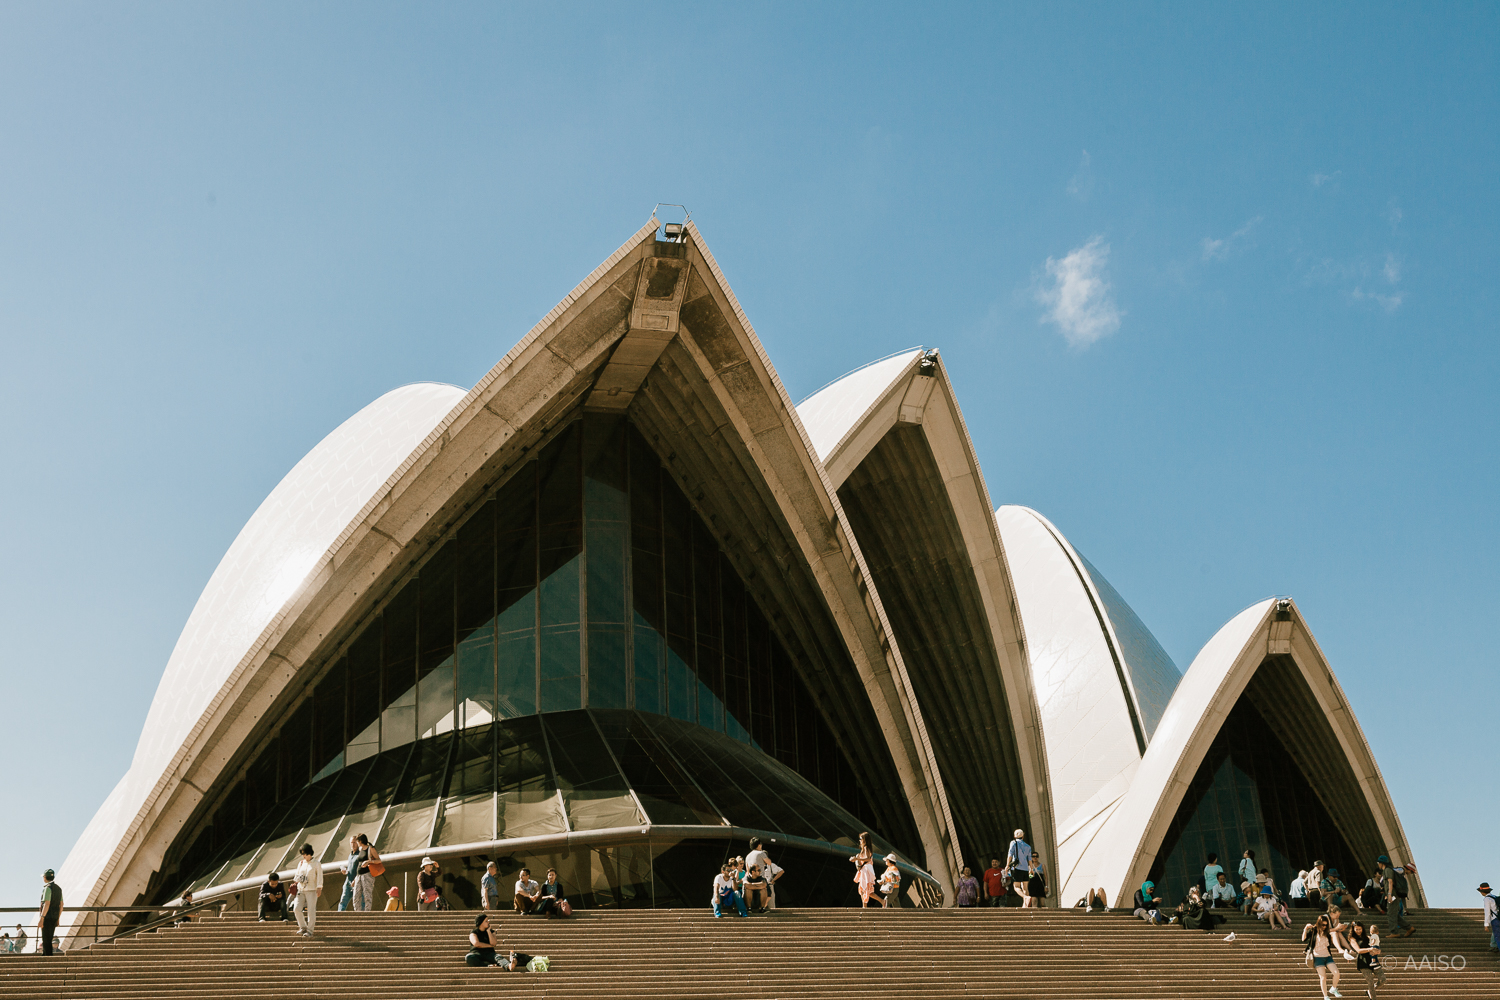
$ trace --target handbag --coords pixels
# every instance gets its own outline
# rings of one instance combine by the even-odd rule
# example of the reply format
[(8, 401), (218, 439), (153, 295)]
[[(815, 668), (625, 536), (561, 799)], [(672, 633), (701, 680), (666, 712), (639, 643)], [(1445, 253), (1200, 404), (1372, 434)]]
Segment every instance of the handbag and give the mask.
[(377, 851), (372, 847), (370, 850), (370, 858), (367, 864), (368, 874), (373, 877), (378, 877), (383, 876), (386, 872), (386, 868)]
[(563, 917), (570, 917), (572, 914), (572, 908), (570, 903), (566, 899), (562, 899), (559, 904), (559, 909)]
[(437, 900), (439, 894), (437, 889), (434, 887), (422, 891), (421, 896), (422, 902), (431, 903)]

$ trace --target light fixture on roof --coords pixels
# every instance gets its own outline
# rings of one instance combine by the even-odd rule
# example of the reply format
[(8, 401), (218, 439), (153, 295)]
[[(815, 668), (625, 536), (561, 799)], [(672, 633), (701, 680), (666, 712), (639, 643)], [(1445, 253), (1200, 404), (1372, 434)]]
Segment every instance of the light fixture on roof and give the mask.
[(663, 207), (672, 207), (681, 209), (685, 215), (682, 221), (665, 223), (662, 228), (662, 242), (681, 243), (686, 242), (686, 226), (691, 219), (691, 214), (683, 205), (671, 203), (657, 203), (652, 212), (652, 218), (655, 219), (657, 215), (657, 210)]

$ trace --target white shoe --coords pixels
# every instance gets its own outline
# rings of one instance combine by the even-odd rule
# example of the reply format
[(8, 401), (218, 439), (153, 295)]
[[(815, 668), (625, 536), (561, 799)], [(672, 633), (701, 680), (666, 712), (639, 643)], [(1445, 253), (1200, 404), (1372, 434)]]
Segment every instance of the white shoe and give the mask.
[(1335, 987), (1330, 988), (1329, 995), (1335, 998), (1342, 998), (1343, 994)]

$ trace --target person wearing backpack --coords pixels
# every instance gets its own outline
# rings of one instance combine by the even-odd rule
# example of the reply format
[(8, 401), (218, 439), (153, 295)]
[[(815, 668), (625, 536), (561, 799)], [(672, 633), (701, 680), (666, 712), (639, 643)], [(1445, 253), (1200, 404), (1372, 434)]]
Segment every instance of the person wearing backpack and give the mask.
[(1489, 882), (1483, 882), (1478, 888), (1482, 898), (1484, 926), (1491, 934), (1490, 952), (1500, 952), (1500, 898), (1493, 895)]
[(1388, 937), (1409, 937), (1417, 931), (1405, 918), (1406, 904), (1409, 888), (1407, 879), (1403, 871), (1392, 866), (1390, 858), (1382, 854), (1377, 858), (1378, 876), (1377, 881), (1383, 886), (1387, 901)]

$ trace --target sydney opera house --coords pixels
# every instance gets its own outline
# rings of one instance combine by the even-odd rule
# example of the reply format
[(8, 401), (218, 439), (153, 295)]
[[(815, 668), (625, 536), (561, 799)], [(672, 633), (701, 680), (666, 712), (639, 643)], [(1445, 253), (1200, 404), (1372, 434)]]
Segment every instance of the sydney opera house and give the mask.
[[(1182, 672), (1116, 590), (1044, 515), (1023, 506), (994, 507), (940, 355), (917, 348), (864, 366), (795, 405), (694, 224), (662, 227), (654, 217), (547, 314), (472, 390), (422, 382), (391, 390), (337, 427), (287, 474), (239, 533), (199, 598), (167, 664), (130, 767), (73, 848), (58, 878), (78, 905), (163, 903), (191, 888), (199, 900), (244, 892), (309, 842), (334, 874), (351, 833), (367, 833), (389, 865), (377, 887), (406, 884), (424, 855), (440, 860), (451, 904), (473, 907), (483, 866), (556, 868), (577, 906), (705, 906), (719, 865), (759, 833), (785, 871), (779, 905), (843, 905), (852, 899), (851, 844), (862, 829), (903, 865), (903, 905), (951, 905), (960, 868), (982, 869), (1020, 827), (1048, 860), (1056, 905), (1071, 905), (1093, 886), (1117, 900), (1149, 876), (1172, 895), (1199, 877), (1207, 850), (1233, 860), (1248, 846), (1281, 884), (1319, 858), (1361, 886), (1378, 854), (1411, 860), (1396, 810), (1349, 702), (1294, 602), (1267, 598), (1233, 615)], [(332, 876), (322, 906), (335, 905), (343, 879)]]

